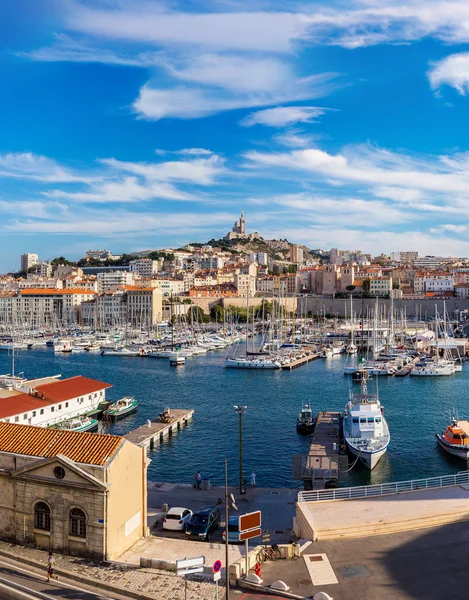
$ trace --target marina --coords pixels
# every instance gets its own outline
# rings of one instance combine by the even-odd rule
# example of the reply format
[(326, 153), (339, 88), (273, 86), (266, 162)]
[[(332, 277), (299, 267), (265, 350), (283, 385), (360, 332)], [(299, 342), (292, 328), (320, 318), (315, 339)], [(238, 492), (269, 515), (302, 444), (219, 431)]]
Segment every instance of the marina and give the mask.
[[(107, 398), (114, 402), (123, 397), (135, 397), (139, 409), (116, 421), (100, 423), (103, 431), (123, 435), (146, 424), (171, 403), (184, 410), (195, 410), (197, 417), (184, 431), (184, 435), (165, 438), (165, 443), (155, 445), (149, 470), (150, 479), (192, 483), (194, 472), (200, 469), (215, 482), (223, 481), (223, 474), (216, 457), (222, 452), (226, 454), (230, 463), (230, 480), (236, 481), (238, 464), (239, 432), (232, 406), (239, 403), (248, 405), (248, 414), (243, 421), (244, 470), (247, 475), (254, 470), (262, 485), (283, 487), (295, 486), (299, 483), (291, 477), (292, 455), (308, 456), (310, 448), (309, 437), (297, 433), (296, 424), (299, 408), (308, 401), (315, 416), (323, 411), (343, 413), (350, 384), (349, 377), (343, 375), (344, 368), (354, 356), (342, 354), (306, 362), (302, 369), (250, 370), (225, 368), (226, 349), (222, 348), (188, 358), (182, 366), (171, 368), (168, 360), (155, 360), (145, 357), (128, 360), (123, 356), (102, 357), (94, 352), (54, 353), (52, 346), (39, 346), (15, 355), (15, 371), (30, 379), (60, 372), (64, 378), (80, 374), (113, 384)], [(453, 377), (378, 377), (380, 399), (386, 408), (386, 416), (392, 436), (388, 451), (371, 473), (359, 463), (348, 472), (348, 485), (378, 483), (389, 481), (431, 476), (434, 472), (451, 473), (462, 469), (461, 459), (453, 457), (438, 446), (434, 435), (444, 430), (455, 411), (465, 419), (469, 413), (469, 404), (466, 392), (468, 372), (466, 366)], [(422, 434), (417, 439), (407, 436), (406, 423), (419, 420)], [(5, 351), (0, 356), (0, 372), (11, 373), (11, 356)], [(266, 447), (276, 447), (275, 457), (265, 451)], [(4, 376), (4, 381), (13, 381), (11, 377)], [(422, 411), (422, 398), (427, 399)]]

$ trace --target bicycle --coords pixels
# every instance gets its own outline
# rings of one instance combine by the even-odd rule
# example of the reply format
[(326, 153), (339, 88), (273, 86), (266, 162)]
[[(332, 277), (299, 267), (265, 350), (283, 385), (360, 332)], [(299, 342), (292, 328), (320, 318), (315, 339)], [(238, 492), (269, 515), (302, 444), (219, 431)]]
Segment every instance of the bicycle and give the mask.
[(256, 557), (256, 561), (260, 564), (268, 560), (273, 560), (273, 561), (281, 559), (281, 552), (275, 544), (270, 547), (265, 547), (261, 549), (258, 553)]

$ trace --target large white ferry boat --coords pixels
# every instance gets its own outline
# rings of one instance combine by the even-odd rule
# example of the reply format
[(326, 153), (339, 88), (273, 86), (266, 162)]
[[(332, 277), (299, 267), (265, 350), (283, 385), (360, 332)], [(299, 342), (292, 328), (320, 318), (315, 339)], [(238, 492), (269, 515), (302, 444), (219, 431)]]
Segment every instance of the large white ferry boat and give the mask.
[(371, 470), (377, 465), (381, 457), (385, 454), (390, 441), (389, 429), (377, 394), (368, 394), (366, 378), (361, 383), (361, 390), (358, 394), (350, 392), (350, 398), (345, 408), (343, 422), (344, 438), (349, 451)]

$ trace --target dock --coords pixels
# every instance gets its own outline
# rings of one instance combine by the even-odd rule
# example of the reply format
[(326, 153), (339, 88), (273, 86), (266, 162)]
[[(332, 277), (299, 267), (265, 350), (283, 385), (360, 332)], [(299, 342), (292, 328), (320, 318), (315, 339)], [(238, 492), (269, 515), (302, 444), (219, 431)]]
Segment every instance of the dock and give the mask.
[(327, 486), (335, 486), (340, 482), (347, 479), (348, 457), (346, 453), (342, 454), (340, 452), (343, 444), (341, 428), (341, 413), (337, 411), (323, 411), (318, 414), (314, 432), (311, 437), (311, 441), (308, 455), (293, 455), (293, 479), (303, 481), (305, 490), (323, 489)]
[(127, 433), (123, 437), (128, 440), (151, 451), (167, 437), (172, 435), (186, 426), (188, 422), (192, 420), (194, 409), (170, 409), (171, 416), (168, 422), (162, 422), (159, 418), (147, 421), (147, 423)]
[(321, 354), (320, 352), (315, 352), (308, 355), (293, 361), (287, 364), (281, 366), (281, 368), (285, 370), (292, 370), (319, 358)]

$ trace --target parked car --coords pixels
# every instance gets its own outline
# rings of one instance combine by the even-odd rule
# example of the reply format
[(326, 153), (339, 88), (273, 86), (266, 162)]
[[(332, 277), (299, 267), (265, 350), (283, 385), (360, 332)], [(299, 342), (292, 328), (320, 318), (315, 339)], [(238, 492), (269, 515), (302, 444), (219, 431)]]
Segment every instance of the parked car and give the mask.
[[(240, 535), (239, 526), (239, 516), (233, 516), (229, 517), (228, 526), (228, 543), (241, 543), (239, 539), (239, 533)], [(225, 541), (226, 537), (225, 531), (223, 531), (222, 534), (223, 541)]]
[(203, 507), (193, 514), (186, 528), (186, 536), (190, 539), (195, 539), (209, 541), (214, 531), (218, 530), (220, 523), (220, 512), (218, 508), (214, 507)]
[(177, 531), (183, 531), (186, 527), (190, 520), (193, 514), (191, 510), (181, 507), (173, 507), (168, 511), (163, 520), (163, 529)]

